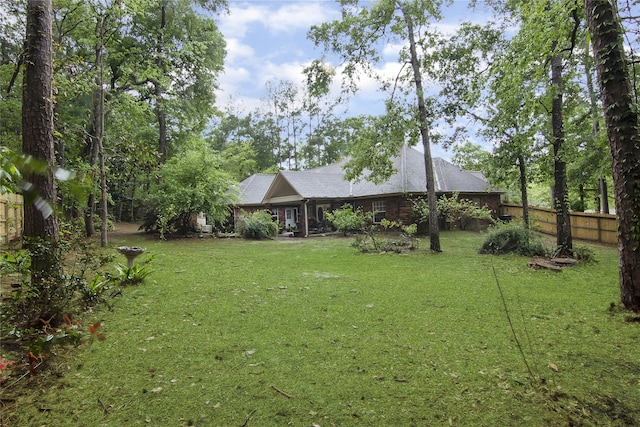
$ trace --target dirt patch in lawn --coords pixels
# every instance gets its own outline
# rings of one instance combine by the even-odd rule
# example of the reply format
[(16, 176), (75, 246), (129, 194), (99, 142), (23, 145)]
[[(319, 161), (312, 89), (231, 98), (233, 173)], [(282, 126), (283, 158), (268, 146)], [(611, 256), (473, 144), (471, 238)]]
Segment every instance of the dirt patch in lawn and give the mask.
[(153, 235), (153, 233), (146, 233), (139, 229), (140, 224), (125, 222), (119, 222), (114, 224), (114, 230), (109, 232), (108, 235), (113, 236), (141, 235)]

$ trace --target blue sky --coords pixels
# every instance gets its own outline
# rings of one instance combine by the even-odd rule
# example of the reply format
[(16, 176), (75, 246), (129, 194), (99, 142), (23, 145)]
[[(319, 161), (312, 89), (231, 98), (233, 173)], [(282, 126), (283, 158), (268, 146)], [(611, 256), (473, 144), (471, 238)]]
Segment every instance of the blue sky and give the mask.
[[(230, 13), (219, 18), (219, 27), (227, 41), (227, 56), (225, 62), (225, 72), (220, 76), (217, 97), (218, 106), (223, 109), (230, 108), (237, 113), (248, 113), (259, 107), (265, 94), (265, 83), (272, 79), (288, 79), (302, 86), (303, 82), (302, 69), (314, 59), (322, 58), (323, 51), (306, 38), (310, 26), (339, 18), (339, 5), (333, 0), (313, 1), (254, 0), (248, 1), (228, 0)], [(361, 82), (359, 94), (348, 104), (348, 115), (375, 114), (383, 111), (386, 94), (379, 92), (377, 82), (365, 78)], [(467, 0), (456, 0), (444, 13), (444, 19), (440, 24), (442, 31), (451, 31), (463, 20), (483, 20), (483, 14), (478, 11), (469, 11)], [(385, 60), (379, 66), (379, 71), (393, 76), (398, 68), (397, 57), (399, 46), (385, 46)], [(450, 158), (451, 154), (436, 146), (432, 148), (434, 156)]]

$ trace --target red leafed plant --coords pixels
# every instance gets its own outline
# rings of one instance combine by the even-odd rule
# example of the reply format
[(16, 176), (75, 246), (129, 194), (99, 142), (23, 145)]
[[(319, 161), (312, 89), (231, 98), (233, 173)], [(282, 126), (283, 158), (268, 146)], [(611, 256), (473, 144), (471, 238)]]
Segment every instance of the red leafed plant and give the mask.
[(97, 339), (101, 341), (105, 340), (105, 337), (103, 333), (98, 333), (98, 329), (102, 326), (100, 320), (92, 325), (90, 325), (88, 329), (92, 336), (92, 337), (96, 337)]
[(37, 371), (36, 370), (46, 356), (45, 354), (40, 354), (39, 356), (35, 356), (31, 350), (28, 355), (28, 365), (30, 374), (33, 376), (37, 375)]
[(0, 357), (0, 383), (2, 382), (8, 378), (10, 372), (13, 368), (14, 361), (12, 360), (4, 359), (1, 355)]

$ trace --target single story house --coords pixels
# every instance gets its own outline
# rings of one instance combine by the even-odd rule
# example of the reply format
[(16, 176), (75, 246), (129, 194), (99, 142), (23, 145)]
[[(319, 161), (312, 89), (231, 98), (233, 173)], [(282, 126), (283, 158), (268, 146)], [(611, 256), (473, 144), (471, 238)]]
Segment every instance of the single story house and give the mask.
[[(244, 180), (240, 186), (240, 200), (234, 207), (234, 222), (242, 211), (269, 210), (283, 228), (294, 229), (303, 237), (325, 226), (325, 213), (335, 210), (348, 203), (355, 208), (360, 207), (366, 212), (374, 211), (376, 221), (386, 218), (392, 221), (400, 221), (404, 224), (412, 224), (412, 199), (426, 196), (426, 178), (424, 156), (421, 152), (405, 145), (393, 160), (396, 173), (384, 183), (377, 184), (363, 180), (352, 182), (345, 180), (343, 167), (346, 161), (302, 171), (281, 170), (276, 174), (256, 174)], [(436, 190), (437, 195), (450, 195), (458, 191), (460, 197), (471, 200), (481, 206), (487, 206), (496, 217), (499, 211), (502, 191), (493, 188), (480, 172), (464, 171), (459, 167), (440, 158), (433, 158)]]

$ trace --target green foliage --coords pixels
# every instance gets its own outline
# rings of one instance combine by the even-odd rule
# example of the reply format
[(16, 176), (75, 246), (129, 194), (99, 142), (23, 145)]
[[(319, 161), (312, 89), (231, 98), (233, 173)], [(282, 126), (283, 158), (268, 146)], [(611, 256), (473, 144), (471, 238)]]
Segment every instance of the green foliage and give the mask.
[(130, 267), (123, 264), (116, 265), (117, 275), (110, 278), (113, 282), (123, 286), (132, 285), (140, 285), (147, 277), (147, 276), (153, 272), (148, 263), (148, 261), (141, 266), (137, 263)]
[(115, 276), (108, 276), (109, 281), (121, 286), (134, 285), (138, 285), (144, 282), (144, 281), (153, 271), (151, 266), (154, 256), (150, 254), (142, 264), (134, 263), (132, 267), (125, 266), (124, 264), (119, 264), (115, 266), (117, 273)]
[(595, 250), (590, 246), (583, 244), (574, 244), (572, 248), (572, 254), (575, 259), (583, 261), (587, 263), (597, 262), (596, 254)]
[(490, 167), (491, 159), (491, 153), (483, 149), (481, 145), (472, 143), (471, 141), (467, 141), (463, 144), (455, 145), (453, 148), (453, 154), (451, 162), (459, 166), (464, 170), (477, 171), (482, 171), (486, 176)]
[[(28, 356), (26, 365), (33, 375), (55, 346), (69, 344), (78, 345), (87, 334), (81, 330), (79, 321), (71, 321), (70, 316), (102, 303), (108, 304), (109, 291), (113, 282), (102, 270), (104, 266), (112, 262), (113, 256), (97, 250), (94, 242), (85, 240), (80, 233), (75, 233), (72, 226), (67, 225), (61, 235), (65, 238), (54, 244), (37, 239), (30, 239), (29, 249), (4, 254), (0, 260), (0, 270), (1, 274), (17, 274), (20, 278), (19, 287), (11, 294), (11, 298), (3, 301), (3, 308), (0, 319), (0, 333), (3, 340), (15, 341), (20, 346), (26, 348)], [(34, 280), (30, 273), (31, 260), (34, 253), (43, 253), (50, 257), (52, 264), (60, 265), (61, 269), (59, 273), (42, 280)], [(91, 338), (103, 339), (103, 335), (96, 332), (99, 327), (99, 322), (89, 327)]]
[[(337, 230), (342, 232), (345, 236), (350, 233), (359, 233), (354, 236), (353, 247), (364, 253), (371, 252), (394, 252), (399, 253), (406, 249), (415, 249), (418, 241), (414, 238), (418, 227), (415, 224), (405, 227), (399, 222), (382, 219), (379, 224), (374, 222), (374, 212), (363, 212), (361, 207), (354, 210), (350, 204), (344, 204), (342, 208), (326, 214), (327, 220), (330, 221)], [(397, 239), (383, 237), (385, 235), (391, 235), (390, 232), (401, 228), (402, 232)]]
[[(312, 26), (308, 34), (315, 44), (338, 55), (342, 62), (343, 88), (344, 92), (355, 92), (358, 88), (358, 81), (363, 74), (379, 82), (382, 90), (387, 92), (386, 113), (372, 120), (373, 124), (364, 126), (361, 133), (356, 134), (355, 152), (347, 167), (346, 178), (362, 177), (373, 182), (381, 182), (394, 171), (388, 154), (397, 153), (400, 146), (407, 140), (412, 144), (421, 140), (425, 156), (427, 190), (432, 211), (436, 209), (435, 202), (436, 198), (430, 145), (433, 123), (440, 117), (435, 117), (434, 112), (439, 111), (432, 96), (427, 97), (421, 80), (433, 77), (433, 71), (438, 68), (431, 51), (421, 47), (439, 45), (440, 37), (437, 30), (432, 24), (441, 17), (441, 3), (423, 0), (381, 1), (371, 5), (356, 1), (341, 2), (341, 19)], [(399, 46), (397, 60), (402, 65), (392, 78), (383, 76), (374, 70), (387, 54), (382, 55), (381, 46)], [(430, 249), (440, 253), (439, 232), (437, 221), (430, 221)], [(367, 167), (371, 173), (364, 173)]]
[[(54, 345), (66, 345), (70, 344), (75, 345), (79, 344), (83, 336), (77, 325), (69, 325), (63, 324), (58, 327), (45, 327), (41, 333), (35, 330), (24, 331), (32, 333), (24, 338), (33, 337), (27, 341), (27, 348), (31, 357), (38, 358), (46, 358), (51, 352)], [(34, 360), (31, 367), (33, 374), (35, 371)]]
[(267, 239), (275, 237), (278, 232), (278, 224), (274, 222), (270, 213), (266, 211), (257, 211), (250, 214), (242, 212), (239, 219), (238, 231), (244, 238), (251, 239)]
[(481, 254), (487, 254), (500, 255), (509, 253), (513, 253), (524, 256), (541, 256), (546, 255), (547, 251), (541, 241), (536, 240), (532, 232), (521, 224), (514, 222), (496, 224), (489, 232), (487, 237), (478, 251)]
[[(85, 219), (82, 217), (71, 218), (70, 222), (63, 219), (60, 220), (60, 232), (62, 237), (68, 236), (81, 235), (85, 233)], [(101, 217), (97, 214), (93, 214), (93, 225), (95, 231), (99, 232), (101, 228)], [(107, 231), (115, 231), (115, 225), (113, 220), (110, 216), (107, 219)]]
[(15, 252), (7, 252), (0, 257), (0, 273), (5, 274), (19, 274), (24, 282), (29, 276), (29, 271), (31, 260), (28, 251), (24, 250), (20, 250)]
[[(11, 295), (11, 299), (3, 301), (3, 308), (0, 320), (0, 330), (3, 340), (14, 340), (26, 349), (28, 354), (26, 365), (33, 376), (42, 363), (53, 350), (54, 346), (70, 344), (78, 345), (86, 334), (81, 330), (79, 322), (70, 320), (71, 313), (85, 310), (105, 301), (110, 282), (99, 270), (112, 260), (111, 256), (98, 253), (94, 247), (83, 240), (71, 238), (58, 243), (62, 250), (54, 249), (52, 245), (33, 240), (30, 246), (30, 251), (24, 250), (5, 254), (0, 261), (0, 271), (4, 274), (20, 274), (20, 286)], [(64, 272), (39, 281), (33, 280), (30, 274), (31, 255), (35, 251), (44, 251), (54, 258), (53, 262), (64, 266)], [(66, 259), (56, 259), (59, 253), (67, 254)], [(94, 325), (88, 331), (93, 335), (98, 326)], [(102, 333), (97, 338), (102, 339)]]
[(2, 146), (0, 149), (0, 194), (17, 191), (22, 177), (17, 164), (20, 159), (10, 150), (6, 147)]
[(102, 271), (104, 267), (112, 262), (114, 257), (110, 254), (105, 254), (96, 250), (92, 243), (87, 243), (82, 240), (78, 240), (74, 245), (73, 253), (76, 261), (69, 273), (64, 277), (70, 282), (74, 284), (73, 286), (77, 291), (79, 295), (79, 302), (81, 307), (86, 310), (103, 303), (109, 306), (107, 294), (111, 289), (108, 274)]
[(486, 206), (480, 207), (471, 200), (460, 198), (457, 192), (450, 195), (452, 196), (443, 195), (439, 197), (437, 203), (439, 215), (443, 216), (447, 222), (451, 223), (455, 229), (456, 224), (460, 224), (461, 229), (465, 229), (467, 224), (470, 219), (478, 219), (492, 221), (491, 211)]
[[(24, 175), (33, 174), (42, 175), (50, 173), (50, 169), (46, 162), (41, 161), (31, 156), (16, 153), (0, 145), (0, 194), (9, 193), (18, 193), (23, 195), (25, 204), (33, 203), (45, 218), (53, 214), (54, 208), (51, 204), (40, 195), (39, 190), (31, 183), (23, 179)], [(60, 185), (62, 182), (69, 190), (69, 194), (74, 197), (80, 197), (82, 192), (75, 177), (75, 172), (57, 167), (53, 167), (53, 175)]]
[(237, 198), (227, 190), (234, 187), (236, 183), (228, 174), (220, 170), (220, 158), (208, 149), (202, 147), (188, 150), (181, 155), (171, 158), (161, 169), (161, 178), (159, 182), (153, 185), (148, 195), (148, 201), (153, 207), (161, 233), (166, 233), (174, 229), (181, 233), (185, 233), (193, 228), (193, 216), (202, 212), (209, 218), (216, 221), (223, 221), (229, 213), (229, 206)]
[(351, 204), (344, 204), (341, 208), (332, 212), (327, 212), (326, 217), (329, 222), (332, 223), (335, 228), (346, 236), (348, 233), (353, 232), (362, 231), (366, 224), (366, 218), (361, 208), (354, 210)]
[[(73, 280), (67, 280), (60, 270), (62, 265), (61, 251), (62, 243), (35, 238), (29, 238), (29, 250), (24, 252), (30, 259), (29, 263), (24, 262), (19, 265), (14, 265), (14, 270), (20, 274), (22, 278), (21, 286), (12, 295), (13, 299), (10, 309), (16, 324), (26, 327), (35, 327), (42, 326), (43, 322), (51, 322), (55, 323), (61, 321), (63, 314), (69, 311), (75, 294), (77, 281)], [(39, 278), (31, 275), (33, 267), (29, 267), (29, 273), (17, 270), (33, 263), (35, 257), (45, 259), (54, 269), (55, 273)], [(25, 255), (20, 255), (21, 260)]]
[(102, 322), (97, 322), (89, 326), (87, 331), (84, 331), (81, 324), (78, 320), (72, 320), (71, 316), (64, 314), (63, 321), (56, 327), (45, 321), (41, 329), (30, 328), (22, 329), (15, 327), (11, 330), (10, 334), (25, 344), (27, 352), (26, 364), (31, 375), (36, 375), (38, 369), (43, 362), (53, 351), (53, 346), (70, 345), (77, 346), (88, 336), (86, 332), (89, 332), (90, 339), (98, 338), (100, 341), (105, 339), (104, 334), (98, 332)]
[(349, 160), (345, 166), (345, 179), (358, 181), (362, 179), (379, 184), (389, 179), (396, 171), (393, 164), (392, 158), (398, 154), (404, 142), (407, 131), (404, 127), (410, 127), (407, 122), (393, 106), (389, 105), (392, 110), (383, 115), (362, 117), (354, 130), (354, 134), (349, 143)]
[(251, 143), (247, 141), (243, 141), (241, 142), (231, 142), (226, 145), (222, 153), (222, 159), (221, 166), (226, 171), (237, 181), (241, 181), (255, 173), (259, 172), (256, 157), (256, 153)]
[(161, 212), (158, 212), (156, 222), (157, 228), (160, 234), (160, 237), (163, 241), (166, 237), (166, 234), (171, 233), (176, 231), (174, 218), (177, 216), (177, 210), (173, 204), (169, 204), (162, 209)]
[[(437, 203), (438, 215), (442, 217), (455, 228), (459, 225), (463, 231), (468, 225), (470, 220), (475, 219), (485, 220), (493, 222), (491, 212), (486, 206), (480, 207), (471, 200), (460, 198), (457, 192), (449, 196), (443, 195), (438, 198)], [(426, 223), (429, 219), (429, 208), (426, 200), (421, 198), (413, 200), (412, 211), (414, 217), (418, 223)]]
[(92, 280), (88, 282), (80, 289), (81, 295), (81, 299), (84, 309), (95, 306), (101, 303), (104, 303), (109, 306), (106, 294), (109, 289), (110, 280), (102, 274), (99, 273), (94, 276)]
[[(417, 249), (418, 245), (418, 241), (415, 236), (417, 231), (417, 225), (404, 226), (399, 222), (384, 219), (378, 224), (373, 223), (374, 214), (368, 212), (365, 215), (366, 226), (362, 228), (362, 234), (355, 235), (352, 246), (363, 253), (375, 253), (388, 252), (401, 253), (407, 250)], [(400, 229), (403, 231), (398, 234), (396, 229)]]

